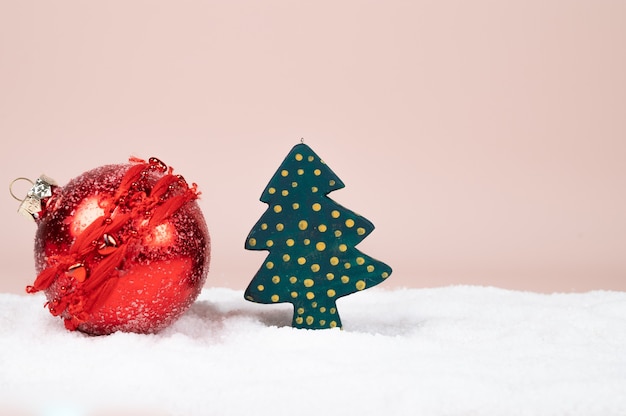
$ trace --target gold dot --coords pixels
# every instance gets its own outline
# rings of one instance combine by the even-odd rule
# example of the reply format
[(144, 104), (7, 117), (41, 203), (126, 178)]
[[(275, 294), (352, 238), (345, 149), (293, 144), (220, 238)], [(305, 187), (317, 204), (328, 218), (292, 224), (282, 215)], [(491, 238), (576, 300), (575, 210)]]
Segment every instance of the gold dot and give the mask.
[(376, 269), (375, 268), (373, 265), (368, 265), (367, 267), (367, 271), (371, 273), (372, 272)]
[(312, 162), (314, 159), (314, 157), (312, 156), (308, 156), (307, 160), (310, 162)]
[(298, 224), (299, 229), (303, 231), (307, 229), (308, 225), (308, 222), (305, 220), (300, 220)]
[(390, 275), (389, 274), (388, 272), (384, 272), (381, 274), (382, 278), (386, 278)]
[(307, 316), (306, 321), (306, 322), (308, 325), (312, 325), (314, 322), (314, 318), (311, 316)]
[(316, 176), (320, 176), (321, 174), (321, 170), (319, 169), (315, 169), (314, 171), (314, 175)]
[(262, 223), (264, 224), (261, 224), (261, 229), (263, 230), (267, 230), (268, 226), (266, 223)]
[(332, 307), (334, 308), (330, 308), (330, 312), (331, 314), (335, 314), (336, 312), (336, 308)]
[(286, 170), (282, 170), (281, 173), (282, 176), (284, 177), (288, 176), (289, 172)]
[(328, 273), (327, 272), (326, 277), (329, 280), (333, 280), (335, 276), (334, 275), (333, 273)]
[(298, 280), (297, 277), (293, 276), (291, 276), (289, 280), (291, 282), (289, 283), (295, 284), (297, 281)]
[(330, 260), (330, 264), (334, 266), (338, 265), (339, 263), (339, 259), (336, 257), (331, 257)]
[(299, 257), (297, 260), (298, 264), (303, 265), (306, 263), (306, 258), (304, 257)]
[(272, 269), (274, 267), (274, 263), (270, 261), (269, 260), (266, 264), (266, 266), (268, 269)]
[(330, 297), (334, 297), (336, 294), (335, 290), (331, 289), (327, 290), (327, 296)]
[(365, 259), (362, 257), (357, 257), (356, 259), (356, 263), (359, 265), (363, 265), (365, 263)]
[(303, 282), (304, 286), (308, 288), (312, 287), (314, 284), (314, 283), (313, 279), (305, 279)]
[(318, 187), (314, 186), (311, 188), (312, 193), (314, 193), (318, 192)]
[(303, 318), (301, 317), (297, 317), (295, 320), (297, 324), (302, 324), (303, 322)]
[(360, 291), (361, 290), (365, 289), (366, 285), (365, 281), (361, 280), (358, 280), (355, 285), (356, 289)]
[(339, 251), (343, 252), (347, 251), (348, 248), (346, 244), (340, 244), (339, 247)]
[(283, 231), (284, 229), (284, 224), (280, 223), (277, 223), (276, 226), (276, 230), (279, 231)]
[(282, 258), (284, 262), (288, 262), (290, 259), (290, 255), (288, 254), (284, 254), (282, 257)]
[(267, 240), (266, 245), (268, 247), (272, 247), (274, 243), (273, 242), (272, 240)]
[(279, 300), (279, 296), (275, 294), (271, 296), (272, 303), (273, 302), (278, 302)]
[(298, 292), (293, 291), (293, 292), (290, 293), (291, 297), (293, 298), (297, 298), (298, 296)]
[(336, 181), (334, 180), (329, 180), (329, 184), (330, 186), (334, 186), (336, 183)]
[(296, 242), (292, 239), (287, 239), (286, 241), (286, 245), (290, 247), (292, 247), (295, 243)]
[(360, 227), (358, 228), (357, 229), (357, 234), (359, 235), (363, 235), (367, 232), (366, 231), (364, 228)]
[(293, 203), (292, 206), (293, 209), (295, 210), (299, 209), (299, 203)]
[(304, 308), (301, 307), (297, 309), (297, 314), (301, 315), (304, 314), (305, 311)]
[(317, 242), (316, 244), (316, 248), (318, 251), (322, 251), (325, 250), (326, 246), (327, 245), (323, 242)]
[(353, 219), (348, 219), (345, 221), (345, 225), (349, 228), (353, 227), (355, 224), (355, 223)]
[(263, 291), (264, 290), (264, 286), (262, 285), (258, 285), (257, 288), (259, 291)]
[(326, 307), (320, 307), (319, 311), (322, 313), (325, 313), (326, 311)]
[(335, 321), (331, 321), (329, 324), (330, 329), (331, 328), (333, 328), (337, 327), (337, 323)]
[(336, 237), (341, 237), (342, 233), (340, 230), (336, 230), (334, 233)]
[(302, 175), (304, 174), (304, 170), (302, 169), (298, 169), (297, 171), (298, 175)]
[(280, 213), (282, 211), (282, 207), (280, 205), (276, 205), (274, 206), (274, 210), (276, 213)]
[(271, 186), (268, 190), (269, 195), (270, 194), (274, 194), (276, 191), (276, 189), (272, 187)]
[(256, 244), (256, 239), (254, 238), (250, 238), (248, 241), (249, 245), (251, 246), (255, 246)]
[(302, 161), (303, 160), (303, 156), (302, 155), (298, 153), (298, 154), (295, 155), (295, 159), (298, 161)]
[(313, 308), (317, 308), (318, 304), (317, 302), (312, 302), (311, 305)]
[(333, 210), (331, 213), (331, 216), (334, 218), (339, 218), (340, 214), (341, 213), (337, 210)]
[(296, 188), (298, 185), (298, 183), (294, 181), (295, 182), (292, 182), (291, 186), (293, 187), (291, 188)]
[(275, 285), (276, 284), (280, 283), (280, 276), (276, 275), (272, 277), (272, 281)]
[(321, 326), (324, 326), (326, 323), (326, 321), (324, 320), (320, 320), (319, 322)]
[(349, 269), (351, 268), (351, 264), (349, 262), (345, 262), (347, 263), (344, 263), (344, 267), (345, 269)]
[(282, 190), (281, 193), (282, 196), (287, 196), (289, 195), (289, 191), (287, 190)]
[(317, 211), (316, 212), (321, 210), (321, 204), (317, 203), (314, 203), (312, 206), (313, 211)]
[(310, 243), (311, 242), (310, 239), (306, 238), (308, 239), (304, 239), (303, 241), (304, 245), (307, 245), (307, 247)]
[(350, 280), (348, 276), (344, 275), (341, 278), (342, 283), (344, 283), (344, 284), (349, 282), (349, 280)]
[(325, 224), (321, 224), (318, 226), (318, 230), (321, 232), (323, 232), (327, 231), (327, 226)]
[(312, 265), (311, 266), (311, 271), (315, 273), (319, 272), (320, 268), (319, 264), (314, 264)]
[(307, 292), (306, 295), (307, 299), (312, 300), (315, 296), (313, 292)]

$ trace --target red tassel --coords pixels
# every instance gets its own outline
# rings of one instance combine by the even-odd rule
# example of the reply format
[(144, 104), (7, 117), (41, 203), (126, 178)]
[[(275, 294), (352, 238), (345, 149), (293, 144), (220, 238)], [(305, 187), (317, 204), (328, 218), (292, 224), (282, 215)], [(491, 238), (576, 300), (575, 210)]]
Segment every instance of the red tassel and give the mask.
[(70, 254), (84, 254), (85, 251), (91, 251), (93, 241), (97, 240), (102, 234), (102, 230), (105, 224), (103, 215), (95, 220), (80, 233), (76, 238), (69, 251)]
[(172, 184), (178, 182), (178, 178), (172, 175), (166, 175), (158, 180), (152, 189), (150, 195), (152, 199), (156, 202), (158, 202), (162, 196), (166, 194)]
[(95, 267), (91, 269), (89, 278), (82, 284), (82, 289), (86, 295), (87, 294), (94, 290), (106, 280), (110, 277), (111, 273), (115, 270), (126, 257), (127, 245), (122, 245), (110, 255), (106, 257)]
[(141, 163), (131, 167), (126, 173), (113, 199), (117, 203), (120, 198), (128, 193), (132, 186), (142, 175), (147, 166), (145, 163)]
[(184, 194), (175, 196), (165, 201), (161, 205), (154, 209), (153, 214), (150, 219), (148, 226), (149, 228), (154, 227), (162, 223), (166, 219), (172, 215), (184, 205), (188, 202), (196, 198), (195, 194), (188, 192)]
[(57, 267), (49, 267), (41, 271), (41, 272), (36, 279), (33, 285), (27, 287), (27, 293), (34, 293), (43, 290), (47, 289), (53, 282), (57, 274)]

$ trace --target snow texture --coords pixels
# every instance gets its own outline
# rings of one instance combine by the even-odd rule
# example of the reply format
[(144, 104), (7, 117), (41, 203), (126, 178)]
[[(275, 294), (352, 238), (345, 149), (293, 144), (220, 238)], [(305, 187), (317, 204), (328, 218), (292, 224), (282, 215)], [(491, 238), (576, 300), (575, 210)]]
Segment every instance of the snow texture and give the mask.
[(495, 288), (459, 286), (433, 289), (372, 289), (339, 300), (338, 307), (345, 329), (301, 330), (291, 328), (291, 305), (257, 305), (244, 300), (241, 291), (207, 287), (185, 316), (157, 336), (124, 333), (95, 337), (65, 330), (62, 322), (43, 309), (44, 295), (0, 295), (0, 415), (64, 415), (452, 415), (626, 415), (626, 293), (600, 291), (581, 294), (543, 294), (509, 291)]

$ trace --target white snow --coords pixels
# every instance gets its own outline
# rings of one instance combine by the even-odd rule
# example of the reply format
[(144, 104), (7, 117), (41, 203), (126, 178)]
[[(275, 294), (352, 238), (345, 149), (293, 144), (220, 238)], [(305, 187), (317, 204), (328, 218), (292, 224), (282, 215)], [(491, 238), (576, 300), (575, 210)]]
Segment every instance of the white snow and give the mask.
[(241, 291), (207, 287), (190, 310), (176, 323), (158, 335), (118, 333), (109, 336), (91, 337), (64, 329), (62, 321), (46, 312), (43, 295), (0, 295), (0, 414), (55, 415), (499, 415), (626, 415), (626, 293), (599, 291), (580, 294), (543, 294), (509, 291), (495, 288), (461, 286), (432, 289), (372, 289), (338, 300), (344, 330), (299, 330), (290, 328), (291, 305), (257, 305), (244, 300)]

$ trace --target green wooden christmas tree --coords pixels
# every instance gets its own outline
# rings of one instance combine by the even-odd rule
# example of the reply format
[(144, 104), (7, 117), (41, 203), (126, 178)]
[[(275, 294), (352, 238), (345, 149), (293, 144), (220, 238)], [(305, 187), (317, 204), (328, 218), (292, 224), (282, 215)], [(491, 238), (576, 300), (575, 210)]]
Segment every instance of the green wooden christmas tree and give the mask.
[(319, 329), (342, 327), (336, 304), (338, 298), (379, 284), (391, 274), (391, 267), (360, 252), (354, 247), (374, 230), (374, 225), (368, 220), (328, 198), (327, 193), (345, 187), (343, 183), (315, 152), (302, 142), (293, 148), (269, 182), (260, 199), (269, 205), (246, 239), (245, 248), (251, 250), (269, 250), (269, 255), (247, 288), (244, 295), (247, 300), (266, 304), (288, 302), (294, 305), (293, 326), (299, 328)]

